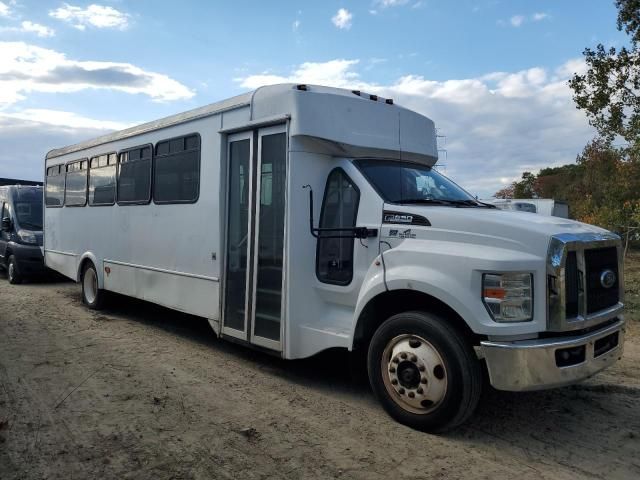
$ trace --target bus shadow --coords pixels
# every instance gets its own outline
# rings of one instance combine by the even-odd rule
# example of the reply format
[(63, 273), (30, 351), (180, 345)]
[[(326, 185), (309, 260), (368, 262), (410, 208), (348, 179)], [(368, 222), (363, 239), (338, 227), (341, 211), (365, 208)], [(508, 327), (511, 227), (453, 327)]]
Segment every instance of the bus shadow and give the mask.
[[(631, 425), (640, 425), (640, 409), (627, 407), (631, 398), (640, 399), (640, 388), (628, 387), (624, 388), (609, 384), (605, 373), (581, 385), (537, 392), (514, 393), (497, 391), (491, 387), (485, 378), (484, 391), (476, 413), (468, 423), (445, 436), (449, 439), (477, 445), (496, 443), (507, 449), (525, 449), (534, 456), (539, 451), (541, 455), (552, 445), (572, 452), (585, 444), (602, 449), (593, 433), (594, 424), (609, 429), (619, 429), (623, 432)], [(284, 360), (276, 356), (227, 341), (219, 341), (205, 319), (172, 310), (147, 302), (115, 294), (105, 314), (147, 324), (224, 353), (255, 366), (263, 374), (284, 378), (288, 381), (323, 393), (340, 395), (351, 401), (377, 408), (363, 369), (352, 369), (350, 353), (343, 349), (331, 349), (302, 360)], [(527, 439), (527, 446), (522, 446), (523, 438)]]
[(158, 328), (196, 343), (210, 347), (256, 365), (264, 372), (307, 386), (334, 391), (340, 391), (361, 395), (369, 392), (366, 374), (363, 369), (356, 371), (352, 366), (352, 360), (348, 350), (336, 348), (327, 350), (305, 359), (295, 360), (286, 360), (267, 352), (230, 341), (217, 338), (207, 320), (204, 318), (169, 309), (156, 304), (118, 294), (110, 293), (108, 306), (98, 314), (129, 321), (135, 321)]

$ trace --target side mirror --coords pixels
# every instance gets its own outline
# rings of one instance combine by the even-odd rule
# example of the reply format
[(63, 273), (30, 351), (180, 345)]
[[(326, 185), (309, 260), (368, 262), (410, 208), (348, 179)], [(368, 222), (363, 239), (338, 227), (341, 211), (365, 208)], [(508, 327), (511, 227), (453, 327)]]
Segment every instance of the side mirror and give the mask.
[(11, 231), (12, 227), (12, 223), (10, 218), (8, 217), (3, 217), (1, 223), (1, 230), (4, 231)]

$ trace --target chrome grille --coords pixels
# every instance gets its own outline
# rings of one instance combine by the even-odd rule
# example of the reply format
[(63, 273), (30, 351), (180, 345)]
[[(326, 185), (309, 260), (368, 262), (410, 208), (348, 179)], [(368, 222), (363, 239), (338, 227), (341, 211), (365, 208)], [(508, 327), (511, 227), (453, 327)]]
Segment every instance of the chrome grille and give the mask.
[[(585, 251), (585, 261), (586, 273), (585, 278), (587, 294), (587, 313), (590, 314), (612, 306), (618, 302), (619, 298), (618, 277), (619, 279), (618, 264), (618, 256), (616, 247), (588, 250)], [(614, 273), (615, 279), (613, 286), (607, 288), (603, 286), (601, 277), (604, 271), (610, 271)]]
[(580, 289), (579, 272), (577, 262), (577, 256), (575, 251), (571, 251), (567, 253), (565, 269), (566, 305), (565, 306), (566, 318), (572, 318), (578, 316), (579, 304), (579, 297)]
[[(622, 313), (623, 282), (622, 275), (622, 257), (619, 237), (611, 233), (603, 234), (563, 234), (552, 237), (549, 248), (547, 266), (548, 282), (548, 326), (550, 331), (567, 331), (587, 328), (614, 318)], [(603, 284), (601, 278), (604, 272), (610, 270), (615, 275), (615, 282), (607, 288)]]

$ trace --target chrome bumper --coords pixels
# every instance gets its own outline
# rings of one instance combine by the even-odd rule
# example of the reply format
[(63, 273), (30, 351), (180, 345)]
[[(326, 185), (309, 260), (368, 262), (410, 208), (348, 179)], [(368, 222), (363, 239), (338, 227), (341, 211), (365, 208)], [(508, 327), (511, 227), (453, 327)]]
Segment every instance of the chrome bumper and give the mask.
[[(578, 382), (591, 376), (614, 363), (622, 356), (624, 336), (624, 322), (621, 318), (615, 323), (601, 329), (579, 336), (540, 339), (508, 342), (481, 341), (481, 349), (486, 361), (492, 386), (499, 390), (516, 391), (537, 390), (562, 386)], [(558, 366), (556, 351), (561, 350), (560, 355), (567, 349), (579, 349), (585, 347), (584, 360), (568, 366)], [(618, 332), (618, 341), (616, 346), (596, 356), (595, 351), (596, 342)], [(602, 343), (606, 345), (606, 339)]]

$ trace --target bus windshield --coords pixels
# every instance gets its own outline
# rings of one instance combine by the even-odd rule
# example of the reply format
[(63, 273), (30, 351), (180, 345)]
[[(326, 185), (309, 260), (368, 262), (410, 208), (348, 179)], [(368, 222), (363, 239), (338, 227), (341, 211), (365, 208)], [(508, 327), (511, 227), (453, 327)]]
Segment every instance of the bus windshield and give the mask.
[(14, 201), (15, 213), (18, 225), (22, 228), (29, 230), (38, 231), (43, 229), (43, 202), (41, 189), (32, 191), (19, 191), (14, 194)]
[(470, 194), (431, 167), (409, 162), (377, 160), (357, 160), (356, 164), (376, 189), (383, 197), (385, 201), (392, 203), (408, 204), (412, 203), (481, 206)]

